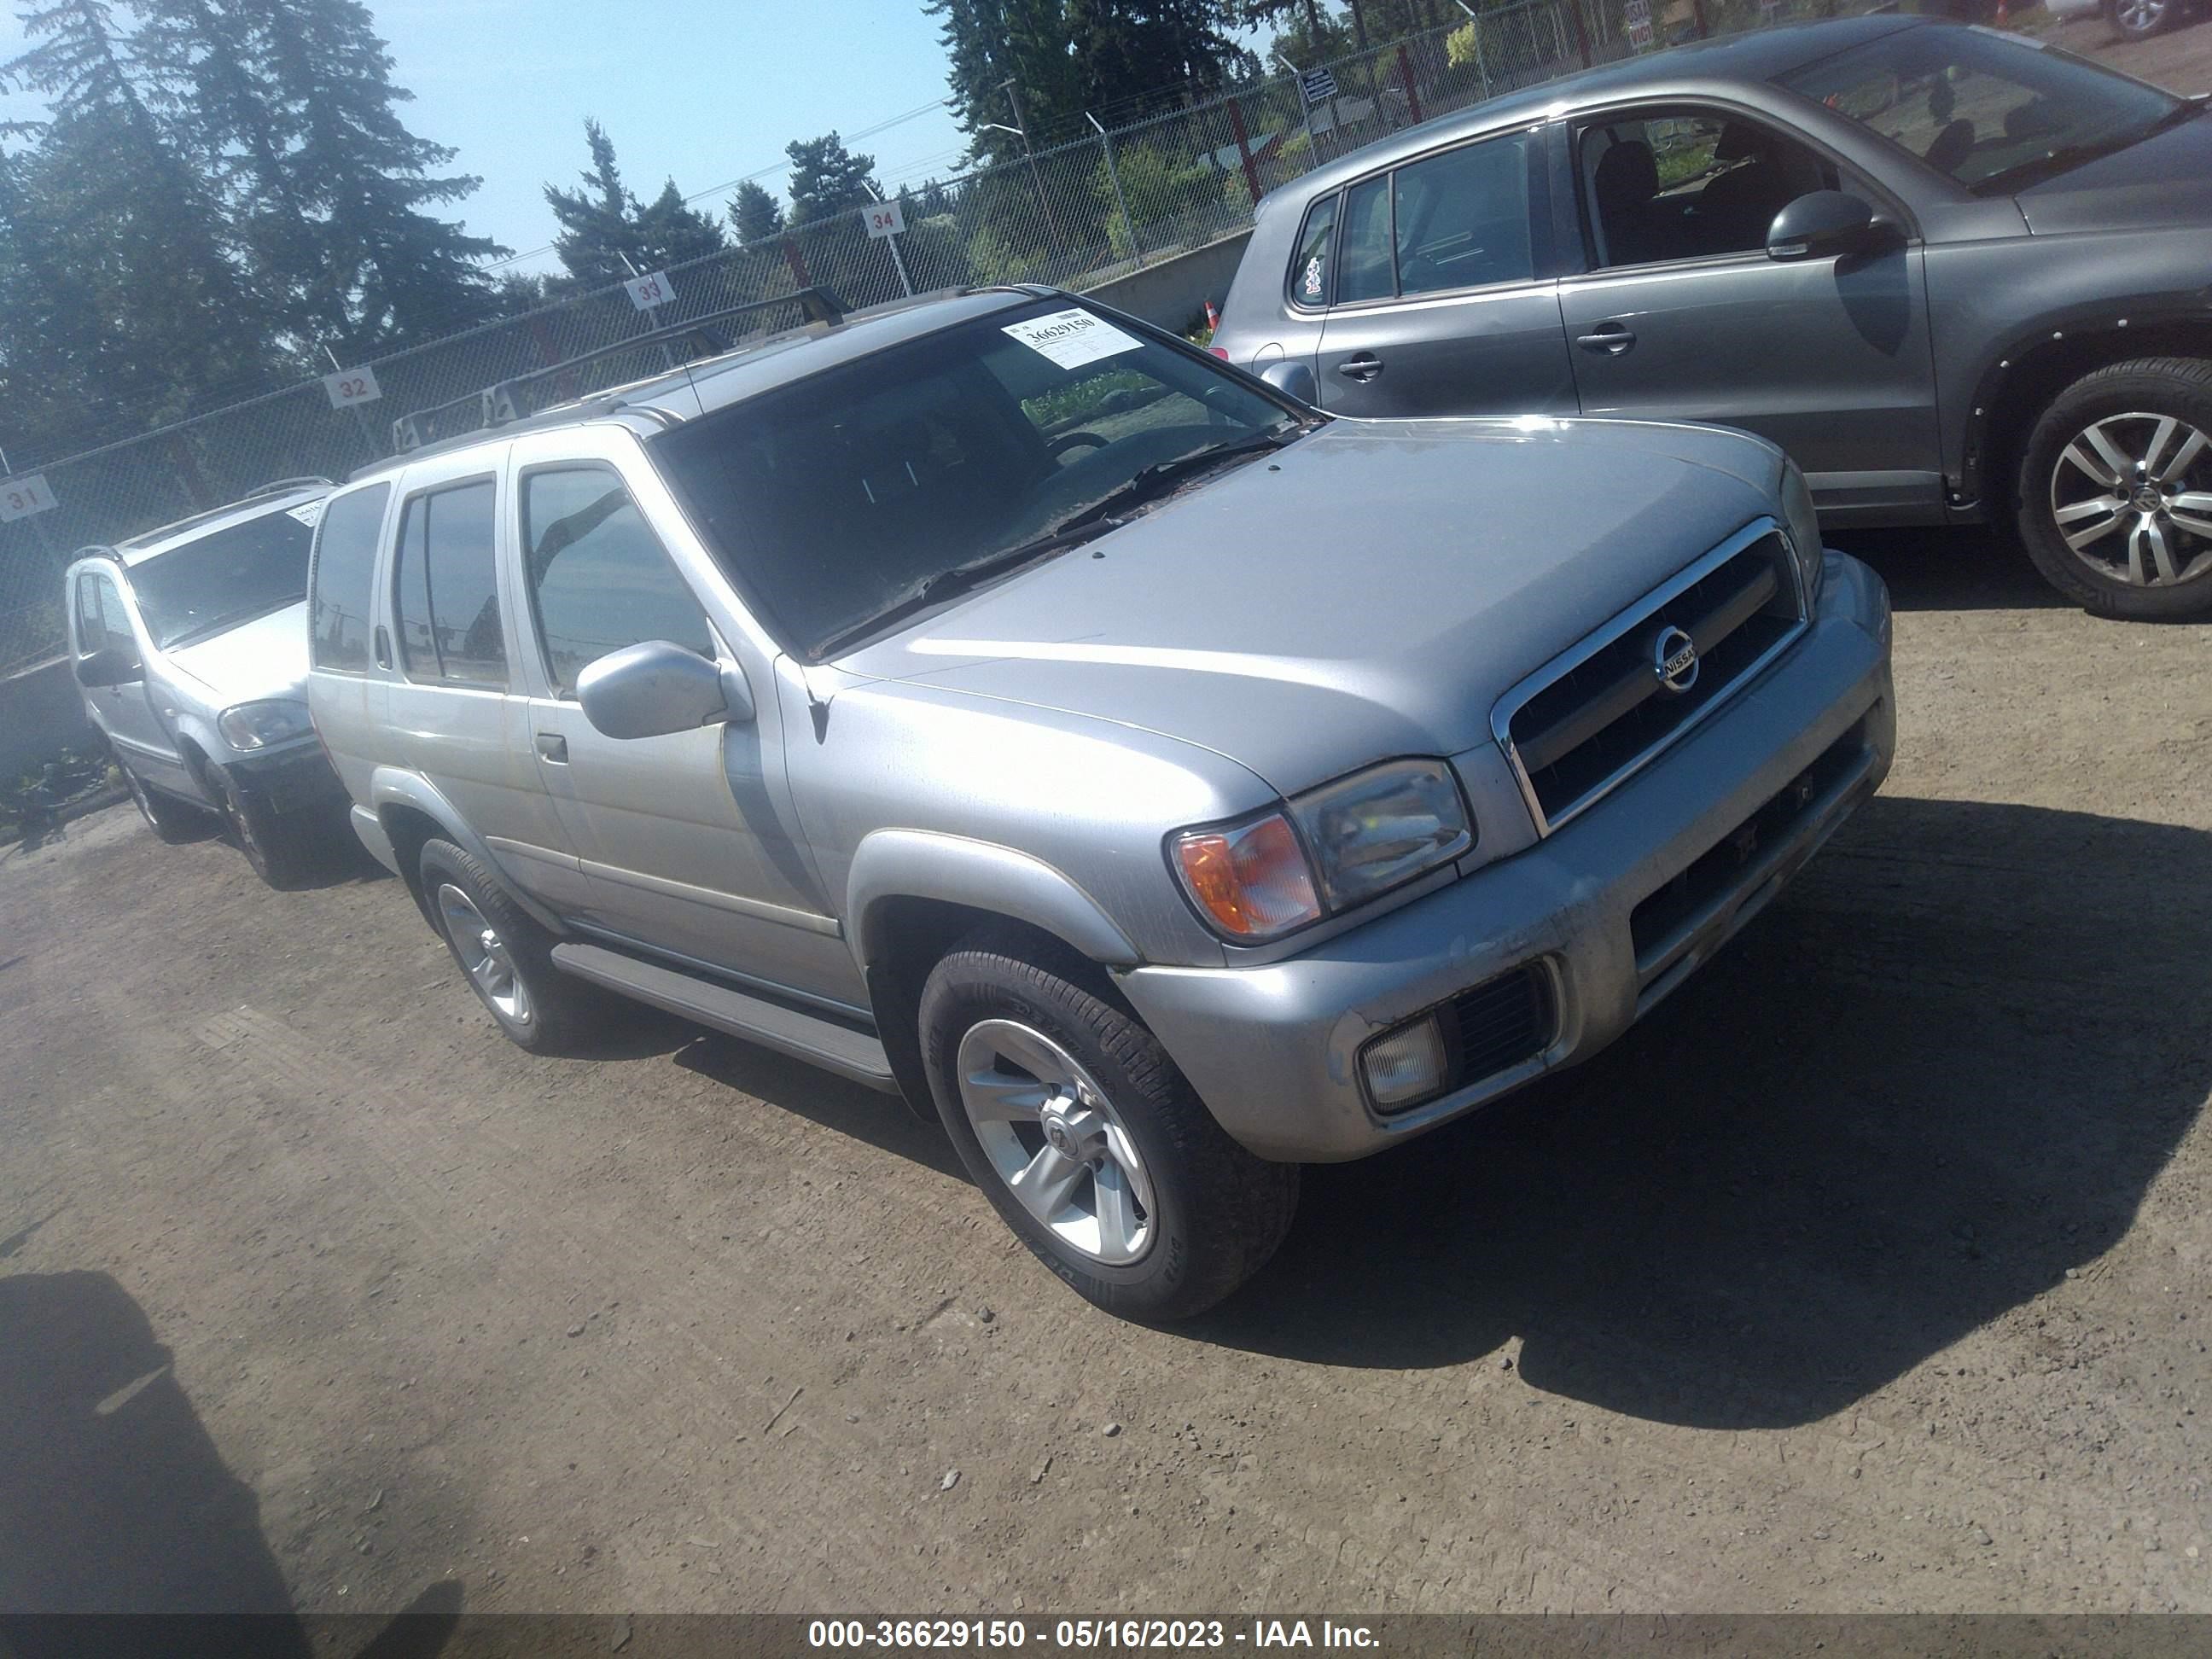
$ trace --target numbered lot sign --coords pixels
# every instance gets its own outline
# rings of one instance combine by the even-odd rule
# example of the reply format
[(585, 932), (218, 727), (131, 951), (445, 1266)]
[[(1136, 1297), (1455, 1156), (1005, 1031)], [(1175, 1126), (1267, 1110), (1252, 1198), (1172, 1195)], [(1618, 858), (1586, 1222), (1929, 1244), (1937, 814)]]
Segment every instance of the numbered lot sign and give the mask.
[(33, 474), (0, 481), (0, 522), (11, 521), (49, 510), (56, 507), (55, 500), (42, 475)]
[(380, 398), (380, 391), (372, 369), (363, 367), (340, 370), (321, 378), (331, 406), (335, 409), (357, 405), (376, 401)]
[(875, 240), (902, 234), (905, 231), (902, 206), (896, 198), (886, 202), (870, 204), (864, 210), (864, 222), (869, 237)]
[(673, 298), (672, 289), (665, 272), (655, 272), (629, 279), (623, 287), (639, 311), (647, 311), (668, 302)]

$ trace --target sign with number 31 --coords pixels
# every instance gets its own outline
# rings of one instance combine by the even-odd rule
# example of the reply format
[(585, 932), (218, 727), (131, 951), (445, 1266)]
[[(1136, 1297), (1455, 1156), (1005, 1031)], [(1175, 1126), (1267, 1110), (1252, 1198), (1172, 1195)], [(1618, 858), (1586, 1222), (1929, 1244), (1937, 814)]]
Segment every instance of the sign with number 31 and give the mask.
[(0, 522), (10, 521), (50, 510), (56, 506), (56, 502), (41, 474), (33, 474), (0, 480)]

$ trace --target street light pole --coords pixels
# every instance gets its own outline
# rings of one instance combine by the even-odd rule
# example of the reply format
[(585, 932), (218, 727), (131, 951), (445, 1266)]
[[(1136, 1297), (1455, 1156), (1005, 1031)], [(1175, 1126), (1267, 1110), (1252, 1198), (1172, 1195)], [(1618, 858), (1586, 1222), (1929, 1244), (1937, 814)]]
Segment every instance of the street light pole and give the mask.
[(1019, 99), (1017, 78), (1011, 76), (1000, 85), (1008, 93), (1016, 125), (1015, 129), (1022, 141), (1030, 171), (1047, 223), (1055, 259), (1061, 256), (1061, 245), (1059, 228), (1041, 179)]
[(1138, 267), (1142, 268), (1145, 263), (1144, 251), (1138, 240), (1133, 221), (1129, 214), (1119, 177), (1110, 139), (1106, 130), (1090, 112), (1085, 111), (1085, 118), (1098, 133), (1114, 196), (1133, 256)]

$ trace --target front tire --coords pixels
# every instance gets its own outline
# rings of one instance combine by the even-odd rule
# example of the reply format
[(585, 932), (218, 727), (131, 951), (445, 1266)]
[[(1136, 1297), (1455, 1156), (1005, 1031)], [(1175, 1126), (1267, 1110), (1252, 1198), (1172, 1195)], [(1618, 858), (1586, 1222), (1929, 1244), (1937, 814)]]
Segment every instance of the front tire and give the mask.
[(440, 838), (426, 842), (419, 857), (420, 890), (427, 913), (477, 997), (510, 1041), (532, 1052), (562, 1053), (580, 1045), (596, 1028), (598, 1006), (590, 989), (552, 964), (550, 935), (514, 902), (497, 879), (464, 848)]
[(258, 793), (221, 767), (209, 765), (204, 774), (228, 832), (257, 874), (270, 887), (282, 891), (297, 885), (313, 864), (313, 848), (297, 823), (273, 811)]
[(2117, 40), (2132, 41), (2146, 40), (2160, 33), (2172, 24), (2179, 9), (2174, 0), (2107, 0), (2106, 9), (2107, 20)]
[(1011, 1228), (1048, 1267), (1088, 1300), (1117, 1316), (1150, 1323), (1190, 1318), (1225, 1298), (1261, 1268), (1280, 1244), (1296, 1208), (1298, 1169), (1253, 1157), (1224, 1132), (1154, 1036), (1101, 985), (1089, 963), (1022, 931), (992, 927), (962, 941), (929, 974), (919, 1006), (923, 1055), (939, 1115), (969, 1173)]
[(2212, 361), (2162, 357), (2104, 368), (2075, 381), (2050, 404), (2028, 437), (2017, 480), (2019, 532), (2033, 562), (2052, 585), (2094, 613), (2132, 620), (2176, 619), (2212, 614)]

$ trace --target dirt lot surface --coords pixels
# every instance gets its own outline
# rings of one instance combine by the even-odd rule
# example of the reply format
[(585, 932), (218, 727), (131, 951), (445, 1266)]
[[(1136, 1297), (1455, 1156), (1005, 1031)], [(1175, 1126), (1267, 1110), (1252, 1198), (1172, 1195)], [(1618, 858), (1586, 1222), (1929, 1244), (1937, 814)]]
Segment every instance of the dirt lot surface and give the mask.
[(2212, 89), (2212, 21), (2201, 21), (2142, 42), (2120, 42), (2101, 17), (2089, 17), (2045, 28), (2047, 38), (2069, 51), (2105, 62), (2126, 73), (2189, 95)]
[(0, 1607), (395, 1608), (446, 1580), (477, 1610), (2212, 1609), (2206, 1491), (2212, 1156), (2212, 633), (2100, 623), (2049, 602), (2029, 574), (1976, 542), (1867, 544), (1897, 592), (1901, 754), (1887, 788), (1729, 952), (1601, 1060), (1495, 1114), (1365, 1164), (1314, 1171), (1284, 1255), (1218, 1316), (1174, 1334), (1124, 1327), (1086, 1309), (1012, 1243), (939, 1137), (886, 1099), (641, 1010), (606, 1058), (533, 1059), (495, 1033), (395, 883), (347, 865), (312, 890), (271, 895), (222, 842), (158, 847), (123, 806), (0, 868)]

